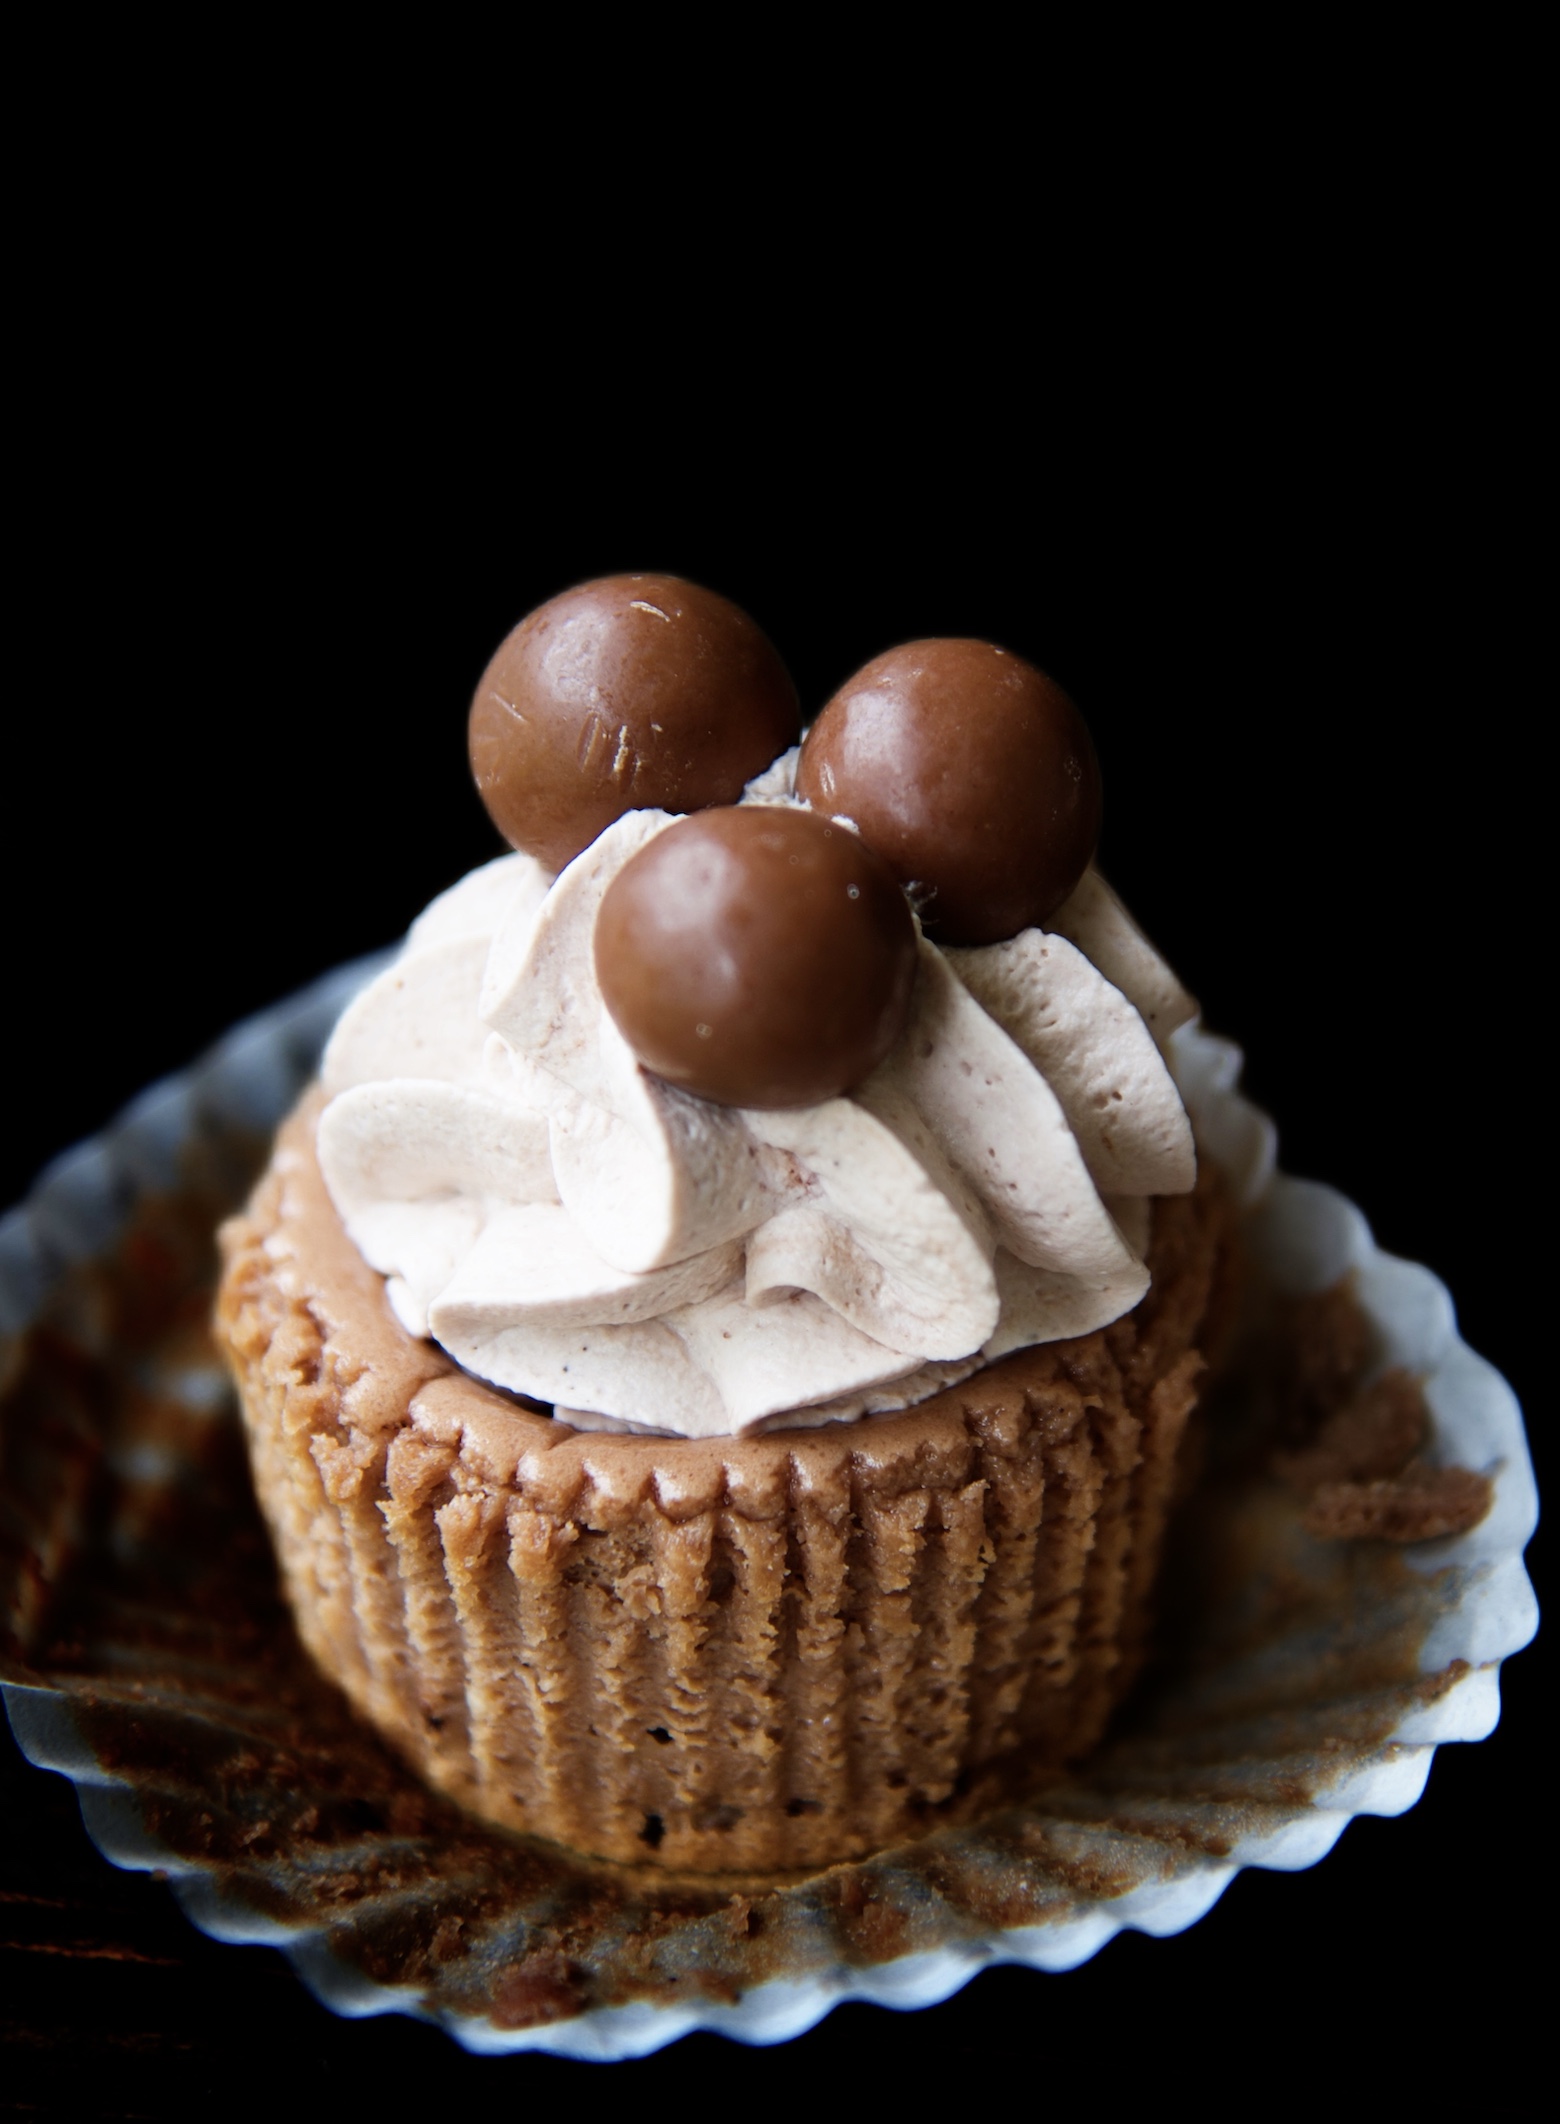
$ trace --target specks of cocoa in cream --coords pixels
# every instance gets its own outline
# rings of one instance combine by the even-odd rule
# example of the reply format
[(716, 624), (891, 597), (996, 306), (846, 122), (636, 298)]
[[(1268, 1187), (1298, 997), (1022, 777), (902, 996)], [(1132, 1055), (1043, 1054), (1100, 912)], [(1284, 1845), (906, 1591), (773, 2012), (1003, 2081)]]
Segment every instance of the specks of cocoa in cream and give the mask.
[[(326, 1053), (319, 1158), (337, 1210), (409, 1332), (430, 1336), (477, 1376), (547, 1402), (578, 1428), (640, 1428), (696, 1438), (852, 1418), (910, 1405), (1015, 1347), (1090, 1332), (1127, 1312), (1144, 1293), (1151, 1198), (1190, 1189), (1196, 1173), (1190, 1125), (1160, 1049), (1195, 1006), (1094, 871), (1042, 930), (979, 948), (941, 950), (923, 939), (911, 1016), (890, 1056), (853, 1094), (798, 1111), (734, 1111), (683, 1094), (643, 1072), (602, 1006), (593, 966), (595, 911), (621, 865), (671, 820), (649, 810), (622, 816), (555, 879), (523, 854), (488, 863), (434, 902), (413, 927), (401, 955), (344, 1013)], [(788, 801), (788, 759), (751, 787), (748, 801)]]

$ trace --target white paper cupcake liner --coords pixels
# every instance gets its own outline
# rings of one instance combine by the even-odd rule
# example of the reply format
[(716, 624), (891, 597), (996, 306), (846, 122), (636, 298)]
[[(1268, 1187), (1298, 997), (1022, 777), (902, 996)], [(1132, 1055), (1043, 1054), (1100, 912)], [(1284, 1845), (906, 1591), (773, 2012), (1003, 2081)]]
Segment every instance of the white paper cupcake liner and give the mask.
[[(1077, 1967), (1123, 1928), (1167, 1936), (1196, 1922), (1243, 1866), (1295, 1871), (1321, 1860), (1353, 1816), (1400, 1814), (1420, 1797), (1436, 1745), (1485, 1738), (1499, 1717), (1498, 1665), (1534, 1634), (1537, 1607), (1521, 1560), (1538, 1508), (1519, 1410), (1506, 1381), (1458, 1337), (1451, 1297), (1428, 1269), (1380, 1253), (1359, 1210), (1331, 1189), (1275, 1173), (1273, 1126), (1238, 1093), (1240, 1051), (1192, 1026), (1176, 1035), (1174, 1063), (1205, 1151), (1217, 1159), (1247, 1210), (1247, 1248), (1281, 1291), (1297, 1296), (1328, 1289), (1347, 1273), (1378, 1336), (1380, 1361), (1421, 1375), (1434, 1425), (1429, 1457), (1489, 1474), (1494, 1505), (1468, 1534), (1407, 1548), (1402, 1560), (1423, 1592), (1417, 1666), (1428, 1683), (1347, 1708), (1367, 1739), (1328, 1754), (1330, 1702), (1272, 1714), (1274, 1663), (1305, 1658), (1293, 1645), (1265, 1644), (1205, 1667), (1174, 1703), (1159, 1738), (1112, 1747), (1069, 1788), (978, 1832), (933, 1838), (974, 1883), (964, 1905), (939, 1900), (915, 1868), (916, 1846), (853, 1869), (901, 1920), (908, 1952), (864, 1951), (826, 1896), (828, 1877), (775, 1897), (777, 1933), (794, 1921), (796, 1974), (776, 1965), (734, 1998), (698, 1994), (713, 1919), (691, 1919), (669, 1946), (659, 1994), (519, 2027), (465, 2005), (459, 1983), (385, 1980), (384, 1957), (362, 1947), (377, 1920), (372, 1896), (348, 1919), (308, 1912), (299, 1901), (307, 1855), (287, 1849), (249, 1873), (200, 1858), (156, 1825), (172, 1818), (153, 1765), (104, 1764), (101, 1694), (10, 1661), (2, 1685), (16, 1739), (30, 1759), (75, 1781), (89, 1833), (114, 1864), (168, 1874), (189, 1917), (213, 1938), (281, 1947), (321, 2002), (349, 2017), (399, 2010), (436, 2021), (474, 2052), (541, 2050), (592, 2060), (641, 2056), (701, 2027), (753, 2044), (789, 2040), (848, 1998), (911, 2009), (944, 2000), (982, 1968), (1006, 1961), (1054, 1971)], [(65, 1305), (66, 1331), (89, 1354), (110, 1334), (81, 1293), (143, 1205), (189, 1186), (192, 1157), (261, 1144), (298, 1094), (342, 1005), (381, 962), (360, 961), (239, 1027), (188, 1073), (150, 1088), (106, 1131), (51, 1166), (27, 1203), (0, 1222), (0, 1333), (16, 1351), (32, 1323)], [(1057, 1884), (1039, 1923), (979, 1924), (980, 1871), (1015, 1867), (1013, 1835), (1044, 1855), (1023, 1865)], [(197, 1361), (161, 1382), (194, 1426), (223, 1422), (230, 1403), (214, 1367)], [(489, 1972), (528, 1938), (529, 1908), (520, 1892), (490, 1923)], [(124, 1480), (177, 1482), (177, 1450), (142, 1442)], [(1354, 1634), (1401, 1628), (1402, 1590), (1347, 1619)], [(425, 1900), (439, 1888), (436, 1836), (417, 1891)], [(667, 2003), (675, 1962), (695, 1995)], [(363, 1847), (382, 1858), (388, 1831)], [(1293, 1799), (1298, 1764), (1309, 1801)]]

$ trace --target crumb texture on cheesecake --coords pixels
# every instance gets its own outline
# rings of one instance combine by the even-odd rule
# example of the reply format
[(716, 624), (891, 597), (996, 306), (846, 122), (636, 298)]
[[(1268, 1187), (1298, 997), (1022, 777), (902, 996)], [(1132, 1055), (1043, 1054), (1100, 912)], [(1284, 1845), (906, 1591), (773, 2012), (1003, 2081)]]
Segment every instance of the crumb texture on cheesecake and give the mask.
[(1132, 1314), (1091, 1335), (1019, 1351), (911, 1410), (851, 1426), (702, 1441), (580, 1433), (461, 1373), (436, 1346), (408, 1335), (334, 1213), (313, 1153), (314, 1097), (295, 1114), (247, 1211), (226, 1226), (218, 1328), (239, 1382), (256, 1477), (304, 1642), (319, 1665), (433, 1783), (492, 1820), (610, 1858), (722, 1872), (809, 1867), (879, 1848), (974, 1812), (1091, 1748), (1142, 1658), (1153, 1580), (1227, 1253), (1227, 1210), (1214, 1182), (1156, 1205), (1150, 1294)]

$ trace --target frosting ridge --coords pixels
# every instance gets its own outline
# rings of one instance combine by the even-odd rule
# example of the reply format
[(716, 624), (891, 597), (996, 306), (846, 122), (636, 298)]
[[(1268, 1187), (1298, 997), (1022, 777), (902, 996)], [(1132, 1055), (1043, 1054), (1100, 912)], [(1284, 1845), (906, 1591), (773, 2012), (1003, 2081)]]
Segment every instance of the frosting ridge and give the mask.
[[(578, 1427), (636, 1427), (696, 1437), (860, 1416), (918, 1400), (1011, 1348), (1091, 1331), (1128, 1311), (1144, 1294), (1149, 1197), (1188, 1190), (1196, 1177), (1190, 1125), (1160, 1048), (1195, 1006), (1092, 869), (1046, 928), (991, 945), (941, 949), (922, 937), (908, 1022), (886, 1060), (847, 1096), (786, 1110), (729, 1109), (677, 1090), (642, 1070), (602, 1004), (592, 955), (596, 910), (618, 870), (673, 820), (665, 811), (621, 816), (554, 879), (529, 855), (506, 856), (470, 874), (419, 916), (399, 957), (344, 1013), (325, 1055), (320, 1164), (342, 1220), (410, 1332), (430, 1335), (479, 1377), (548, 1403)], [(792, 802), (789, 756), (751, 785), (746, 802)]]

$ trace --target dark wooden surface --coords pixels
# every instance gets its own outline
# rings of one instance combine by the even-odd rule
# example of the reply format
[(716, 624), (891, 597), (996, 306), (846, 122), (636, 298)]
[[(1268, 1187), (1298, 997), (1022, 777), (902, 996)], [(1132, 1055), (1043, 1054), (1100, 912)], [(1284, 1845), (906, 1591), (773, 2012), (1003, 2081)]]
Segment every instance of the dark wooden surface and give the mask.
[[(1469, 1339), (1506, 1370), (1527, 1405), (1542, 1477), (1548, 1442), (1553, 1202), (1541, 904), (1548, 851), (1547, 764), (1525, 620), (1539, 581), (1530, 551), (1505, 529), (1501, 408), (1434, 427), (1436, 375), (1415, 382), (1384, 340), (1358, 373), (1282, 364), (1239, 399), (1206, 380), (1095, 450), (1041, 378), (998, 389), (933, 439), (916, 422), (810, 449), (751, 406), (733, 429), (692, 434), (683, 407), (657, 403), (584, 451), (534, 449), (513, 419), (407, 437), (385, 401), (156, 396), (157, 420), (110, 392), (77, 440), (90, 508), (41, 481), (26, 633), (31, 747), (0, 854), (9, 988), (19, 1007), (5, 1077), (23, 1119), (0, 1139), (0, 1198), (14, 1200), (46, 1161), (243, 1014), (399, 931), (429, 896), (492, 848), (460, 757), (464, 699), (497, 637), (530, 605), (578, 576), (638, 564), (682, 569), (749, 604), (793, 664), (809, 707), (877, 648), (917, 632), (985, 633), (1035, 657), (1074, 691), (1096, 731), (1107, 783), (1106, 867), (1222, 1029), (1247, 1045), (1251, 1091), (1278, 1115), (1286, 1167), (1339, 1184), (1367, 1209), (1383, 1242), (1447, 1277)], [(1302, 1876), (1243, 1875), (1198, 1928), (1169, 1942), (1125, 1937), (1073, 1975), (989, 1972), (944, 2007), (908, 2017), (852, 2005), (782, 2051), (751, 2053), (706, 2036), (614, 2074), (544, 2059), (474, 2061), (408, 2020), (342, 2023), (313, 2004), (275, 1952), (215, 1945), (188, 1927), (164, 1886), (105, 1866), (83, 1835), (71, 1789), (0, 1748), (0, 2103), (16, 2115), (202, 2116), (245, 2092), (275, 2108), (649, 2095), (709, 2101), (989, 2098), (1000, 2083), (1032, 2106), (1204, 2104), (1478, 2105), (1486, 2114), (1530, 2114), (1550, 1869), (1544, 1645), (1515, 1661), (1497, 1736), (1439, 1756), (1425, 1800), (1404, 1820), (1355, 1823), (1326, 1862)]]

